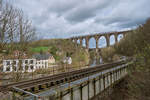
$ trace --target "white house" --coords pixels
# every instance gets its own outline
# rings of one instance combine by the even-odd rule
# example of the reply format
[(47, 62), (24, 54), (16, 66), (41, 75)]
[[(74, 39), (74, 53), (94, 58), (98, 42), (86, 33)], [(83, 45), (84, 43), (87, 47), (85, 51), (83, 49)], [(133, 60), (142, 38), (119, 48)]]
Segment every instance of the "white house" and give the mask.
[[(22, 59), (13, 59), (3, 60), (3, 64), (2, 71), (5, 72), (13, 72), (11, 71), (18, 72), (16, 71), (25, 72), (32, 72), (36, 70), (37, 69), (41, 69), (50, 67), (49, 66), (49, 64), (55, 63), (55, 61), (54, 57), (50, 54), (35, 54), (32, 59), (24, 59), (26, 58)], [(15, 56), (17, 56), (16, 54)]]
[(19, 71), (24, 72), (31, 72), (36, 70), (36, 59), (23, 59), (17, 60), (19, 59), (12, 59), (14, 60), (10, 59), (12, 60), (3, 60), (3, 72), (10, 72), (14, 71), (15, 72)]
[(33, 58), (36, 59), (36, 66), (38, 69), (43, 68), (48, 68), (50, 64), (51, 64), (55, 63), (55, 59), (54, 58), (51, 54), (47, 53), (48, 54), (37, 54), (33, 55)]
[(63, 61), (63, 63), (72, 64), (72, 58), (70, 57), (65, 57)]

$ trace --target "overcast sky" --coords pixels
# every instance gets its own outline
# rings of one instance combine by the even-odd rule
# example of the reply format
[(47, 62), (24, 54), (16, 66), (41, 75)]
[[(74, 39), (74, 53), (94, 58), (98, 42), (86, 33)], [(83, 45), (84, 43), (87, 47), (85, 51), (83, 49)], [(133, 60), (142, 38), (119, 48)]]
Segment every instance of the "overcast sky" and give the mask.
[(73, 36), (91, 34), (103, 32), (114, 31), (125, 30), (134, 28), (138, 25), (144, 23), (146, 19), (150, 17), (150, 0), (11, 0), (14, 5), (19, 8), (23, 10), (26, 16), (31, 20), (33, 24), (36, 28), (39, 34), (40, 38), (65, 38)]

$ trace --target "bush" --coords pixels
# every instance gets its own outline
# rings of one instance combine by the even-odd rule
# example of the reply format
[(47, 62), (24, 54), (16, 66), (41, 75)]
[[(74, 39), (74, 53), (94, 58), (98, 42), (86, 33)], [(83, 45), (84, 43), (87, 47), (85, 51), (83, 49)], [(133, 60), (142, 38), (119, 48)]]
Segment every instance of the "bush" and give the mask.
[(135, 30), (132, 30), (134, 31), (128, 33), (119, 43), (115, 45), (115, 48), (116, 52), (122, 55), (131, 56), (133, 56), (140, 52), (142, 52), (142, 49), (146, 47), (148, 43), (149, 45), (150, 41), (150, 38), (149, 40), (150, 34), (149, 35), (150, 31), (150, 19), (148, 19), (145, 24), (144, 24), (140, 26)]
[(109, 62), (113, 61), (113, 57), (115, 54), (115, 49), (112, 47), (108, 47), (106, 48), (102, 48), (101, 51), (101, 55), (103, 59), (104, 62)]

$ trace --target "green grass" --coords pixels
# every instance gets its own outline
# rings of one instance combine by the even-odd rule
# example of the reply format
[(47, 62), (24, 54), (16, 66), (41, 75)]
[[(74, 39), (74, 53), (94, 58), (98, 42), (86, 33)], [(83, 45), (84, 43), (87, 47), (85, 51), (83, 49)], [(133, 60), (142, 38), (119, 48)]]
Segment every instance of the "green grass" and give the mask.
[(31, 48), (29, 49), (33, 52), (39, 53), (41, 51), (45, 52), (48, 51), (49, 47), (46, 47), (43, 46), (39, 47)]

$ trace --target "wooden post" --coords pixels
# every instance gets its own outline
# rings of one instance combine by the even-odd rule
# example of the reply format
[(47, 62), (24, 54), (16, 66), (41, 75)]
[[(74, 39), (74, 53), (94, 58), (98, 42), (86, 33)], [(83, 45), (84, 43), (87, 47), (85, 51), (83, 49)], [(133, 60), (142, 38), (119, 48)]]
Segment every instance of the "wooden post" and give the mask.
[(115, 83), (115, 71), (113, 71), (113, 83)]
[(15, 95), (15, 91), (13, 89), (12, 99), (15, 100), (16, 100)]
[(118, 71), (118, 81), (120, 78), (120, 69), (116, 70)]
[(121, 76), (120, 76), (122, 79), (122, 69), (121, 67), (120, 72)]
[(64, 93), (60, 92), (59, 100), (62, 100), (63, 94)]
[(37, 100), (37, 98), (38, 97), (34, 96), (34, 100)]
[(83, 100), (82, 97), (82, 85), (80, 85), (80, 94), (81, 100)]
[(106, 78), (107, 76), (107, 85), (108, 87), (110, 83), (109, 80), (109, 74), (108, 72)]
[(109, 78), (109, 74), (108, 72), (106, 78), (107, 76), (107, 86), (108, 90), (107, 93), (109, 96), (110, 92), (109, 94), (110, 90), (109, 92), (110, 87), (109, 89), (110, 83)]
[(89, 80), (89, 76), (88, 78), (88, 100), (90, 100), (90, 96), (89, 93), (90, 95), (89, 87), (90, 81)]
[(70, 89), (71, 95), (71, 100), (73, 100), (73, 88)]
[(105, 78), (105, 73), (103, 76), (103, 86), (104, 90), (102, 91), (104, 91), (103, 95), (105, 96), (105, 89), (106, 87), (105, 84), (106, 86), (105, 82), (106, 84), (105, 80), (106, 76)]
[(117, 81), (117, 69), (115, 72), (116, 76), (116, 80), (114, 81)]
[(121, 69), (119, 69), (119, 78), (121, 78)]
[(110, 85), (112, 85), (112, 72), (110, 72)]
[(105, 74), (103, 77), (103, 81), (104, 91), (105, 89)]
[(96, 94), (96, 90), (95, 81), (95, 77), (93, 80), (93, 84), (94, 92), (94, 97)]
[(101, 76), (99, 76), (99, 90), (101, 93)]

